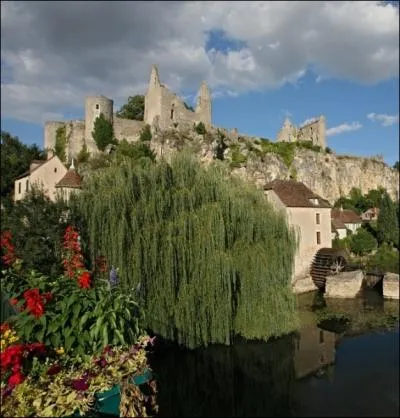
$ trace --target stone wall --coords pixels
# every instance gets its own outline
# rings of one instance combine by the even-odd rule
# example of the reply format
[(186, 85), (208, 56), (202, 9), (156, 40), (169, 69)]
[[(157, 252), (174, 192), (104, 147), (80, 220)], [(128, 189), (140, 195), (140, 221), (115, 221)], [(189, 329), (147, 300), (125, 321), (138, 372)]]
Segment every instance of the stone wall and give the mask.
[[(73, 158), (77, 157), (82, 148), (85, 143), (85, 121), (73, 120), (75, 121), (69, 121), (65, 123), (66, 127), (67, 149), (67, 161), (69, 161)], [(89, 153), (94, 151), (88, 147)]]
[(64, 126), (66, 122), (62, 121), (47, 121), (44, 126), (44, 149), (54, 149), (55, 145), (56, 135), (57, 129), (58, 129)]
[(304, 140), (311, 140), (314, 145), (319, 145), (324, 149), (326, 148), (325, 127), (325, 119), (322, 115), (321, 117), (314, 121), (300, 128), (299, 129), (297, 135), (297, 140), (303, 141)]
[(119, 118), (114, 115), (113, 123), (114, 135), (117, 140), (120, 141), (125, 138), (129, 142), (135, 142), (139, 140), (141, 131), (145, 126), (145, 122), (141, 121), (127, 119)]

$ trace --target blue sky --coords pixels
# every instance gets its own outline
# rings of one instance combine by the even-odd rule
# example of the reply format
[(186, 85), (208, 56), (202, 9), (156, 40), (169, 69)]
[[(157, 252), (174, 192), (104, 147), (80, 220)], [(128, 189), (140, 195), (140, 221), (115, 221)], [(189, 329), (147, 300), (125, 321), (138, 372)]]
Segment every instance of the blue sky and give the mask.
[[(230, 128), (236, 127), (241, 133), (275, 139), (286, 115), (297, 125), (308, 119), (322, 114), (326, 115), (328, 134), (327, 145), (337, 153), (363, 156), (382, 155), (390, 166), (399, 158), (399, 89), (398, 66), (399, 49), (398, 2), (396, 8), (377, 2), (300, 2), (291, 7), (285, 2), (218, 2), (196, 3), (172, 2), (168, 8), (156, 2), (139, 3), (102, 2), (95, 19), (88, 22), (84, 32), (80, 27), (77, 15), (94, 14), (89, 3), (63, 5), (63, 3), (7, 2), (2, 7), (2, 129), (16, 135), (25, 143), (43, 145), (43, 124), (45, 120), (83, 119), (84, 95), (103, 94), (114, 99), (116, 109), (131, 95), (144, 93), (152, 63), (158, 64), (162, 81), (192, 102), (200, 81), (206, 78), (215, 96), (213, 103), (213, 124)], [(109, 25), (110, 37), (104, 39), (99, 22), (103, 17), (107, 22), (111, 14), (114, 21)], [(155, 7), (160, 17), (157, 26), (152, 25), (154, 12)], [(70, 27), (74, 19), (76, 24), (74, 32), (64, 30), (63, 25)], [(18, 28), (22, 23), (26, 29), (23, 34)]]

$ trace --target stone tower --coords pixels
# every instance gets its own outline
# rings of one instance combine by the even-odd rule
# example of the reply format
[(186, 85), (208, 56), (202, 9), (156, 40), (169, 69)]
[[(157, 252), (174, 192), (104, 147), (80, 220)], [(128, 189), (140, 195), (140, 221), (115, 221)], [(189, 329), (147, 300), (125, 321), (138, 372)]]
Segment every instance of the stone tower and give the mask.
[(319, 140), (319, 144), (324, 150), (326, 147), (326, 120), (324, 115), (321, 115), (318, 120), (318, 126)]
[(292, 124), (288, 118), (286, 118), (282, 127), (278, 135), (277, 141), (286, 142), (292, 142), (296, 140), (296, 129), (293, 124)]
[(208, 129), (211, 125), (212, 117), (212, 113), (211, 94), (207, 84), (204, 80), (201, 84), (198, 94), (197, 105), (195, 111), (199, 116), (199, 118), (204, 124)]
[(95, 121), (100, 115), (102, 113), (107, 121), (113, 123), (113, 100), (109, 99), (104, 96), (87, 96), (85, 100), (85, 142), (89, 152), (96, 152), (97, 146), (93, 138), (92, 133), (94, 129), (94, 125)]
[(153, 65), (151, 69), (150, 77), (147, 94), (145, 96), (145, 102), (144, 121), (151, 125), (154, 119), (157, 115), (161, 115), (162, 94), (161, 89), (161, 85), (159, 77), (158, 68), (156, 65)]

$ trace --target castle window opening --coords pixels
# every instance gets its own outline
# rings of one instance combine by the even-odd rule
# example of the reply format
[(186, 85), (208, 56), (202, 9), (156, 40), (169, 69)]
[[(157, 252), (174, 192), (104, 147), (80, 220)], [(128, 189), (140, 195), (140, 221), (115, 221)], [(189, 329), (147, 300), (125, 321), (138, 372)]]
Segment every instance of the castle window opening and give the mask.
[(100, 109), (99, 108), (99, 104), (96, 104), (96, 110)]
[(174, 110), (172, 107), (170, 117), (172, 120), (174, 115)]

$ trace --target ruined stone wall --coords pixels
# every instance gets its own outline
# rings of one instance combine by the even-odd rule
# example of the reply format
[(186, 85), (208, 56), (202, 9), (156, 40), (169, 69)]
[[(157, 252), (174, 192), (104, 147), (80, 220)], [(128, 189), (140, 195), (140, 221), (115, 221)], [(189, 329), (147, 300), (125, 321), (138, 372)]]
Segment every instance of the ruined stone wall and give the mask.
[(325, 122), (324, 118), (319, 118), (319, 119), (304, 126), (298, 129), (297, 140), (304, 141), (311, 140), (314, 145), (318, 145), (324, 148), (326, 147), (325, 128)]
[(141, 121), (119, 118), (114, 115), (113, 123), (114, 135), (117, 140), (120, 141), (125, 138), (129, 142), (135, 142), (139, 140), (140, 134), (142, 130), (145, 126), (145, 122)]
[[(68, 121), (65, 123), (66, 127), (67, 149), (66, 148), (67, 160), (69, 161), (73, 158), (77, 157), (82, 148), (85, 143), (85, 121), (73, 120), (75, 121)], [(88, 148), (89, 153), (94, 151)]]
[(45, 123), (44, 130), (44, 149), (54, 149), (55, 146), (56, 136), (57, 129), (61, 128), (66, 125), (64, 124), (67, 122), (61, 121), (48, 121)]

